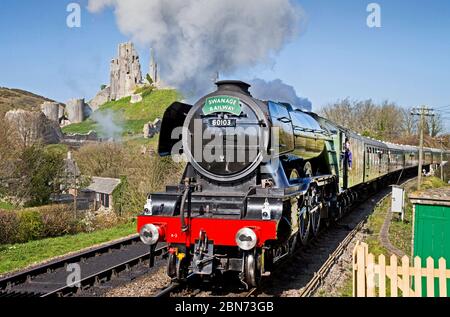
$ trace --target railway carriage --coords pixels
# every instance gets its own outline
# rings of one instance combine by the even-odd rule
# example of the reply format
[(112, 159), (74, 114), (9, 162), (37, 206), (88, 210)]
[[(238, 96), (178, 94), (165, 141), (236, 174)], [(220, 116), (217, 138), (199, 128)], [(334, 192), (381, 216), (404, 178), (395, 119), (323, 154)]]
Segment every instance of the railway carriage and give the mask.
[[(257, 100), (251, 96), (248, 84), (237, 81), (217, 82), (218, 89), (192, 105), (176, 102), (166, 111), (162, 124), (158, 151), (161, 156), (185, 157), (188, 163), (180, 184), (167, 187), (166, 192), (150, 194), (143, 213), (138, 218), (138, 230), (142, 239), (153, 251), (157, 243), (166, 242), (169, 247), (167, 272), (172, 279), (181, 280), (192, 274), (207, 279), (225, 274), (236, 274), (246, 286), (256, 286), (263, 275), (268, 275), (276, 264), (293, 253), (298, 246), (308, 243), (310, 237), (318, 234), (321, 225), (328, 225), (343, 215), (352, 203), (367, 191), (417, 167), (417, 151), (415, 147), (394, 145), (363, 137), (315, 114), (302, 111), (282, 102)], [(346, 139), (350, 144), (354, 164), (350, 168)], [(425, 157), (426, 165), (435, 161), (431, 149)]]

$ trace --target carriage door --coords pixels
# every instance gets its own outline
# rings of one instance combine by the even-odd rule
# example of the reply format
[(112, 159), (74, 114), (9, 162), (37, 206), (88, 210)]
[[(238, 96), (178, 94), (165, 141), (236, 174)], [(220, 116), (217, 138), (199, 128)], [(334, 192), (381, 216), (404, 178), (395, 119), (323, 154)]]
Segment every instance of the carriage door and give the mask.
[(343, 181), (342, 188), (347, 190), (348, 186), (348, 176), (349, 178), (348, 171), (348, 160), (345, 154), (345, 141), (347, 137), (346, 136), (342, 131), (340, 134), (340, 140), (341, 152), (340, 150), (341, 156), (341, 166)]
[(370, 158), (371, 150), (369, 146), (365, 146), (364, 156), (365, 155), (364, 161), (365, 165), (364, 167), (364, 171), (363, 176), (364, 174), (364, 180), (362, 181), (367, 182), (370, 178)]
[(343, 165), (344, 156), (343, 152), (344, 148), (343, 146), (344, 142), (344, 133), (340, 131), (338, 135), (338, 140), (337, 145), (338, 143), (338, 148), (335, 150), (337, 151), (336, 155), (339, 159), (339, 182), (340, 188), (344, 188), (344, 182), (343, 169), (344, 163)]

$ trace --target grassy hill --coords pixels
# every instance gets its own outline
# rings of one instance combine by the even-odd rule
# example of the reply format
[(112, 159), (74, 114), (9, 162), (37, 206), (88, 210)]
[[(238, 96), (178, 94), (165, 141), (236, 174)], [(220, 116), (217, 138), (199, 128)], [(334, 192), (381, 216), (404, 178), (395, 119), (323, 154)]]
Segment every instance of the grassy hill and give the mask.
[(12, 89), (0, 87), (0, 115), (1, 117), (10, 110), (14, 109), (35, 110), (39, 110), (42, 103), (46, 101), (54, 101), (47, 98), (34, 94), (30, 92), (18, 89)]
[[(123, 128), (124, 134), (137, 134), (142, 133), (144, 124), (162, 117), (166, 109), (174, 102), (182, 99), (182, 97), (176, 90), (170, 89), (153, 90), (152, 88), (145, 88), (137, 91), (142, 94), (143, 100), (135, 104), (130, 103), (131, 97), (127, 97), (116, 101), (112, 101), (104, 104), (96, 113), (107, 113), (112, 112), (117, 123)], [(63, 128), (63, 132), (68, 134), (83, 133), (87, 133), (92, 130), (96, 131), (101, 133), (101, 128), (93, 119), (89, 119), (81, 123), (69, 125)]]

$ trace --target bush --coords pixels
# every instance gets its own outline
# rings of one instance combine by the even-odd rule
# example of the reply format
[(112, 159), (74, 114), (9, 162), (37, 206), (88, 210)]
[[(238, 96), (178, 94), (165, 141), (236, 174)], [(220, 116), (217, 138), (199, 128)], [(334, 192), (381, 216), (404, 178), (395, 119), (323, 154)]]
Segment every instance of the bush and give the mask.
[(4, 244), (15, 243), (18, 232), (18, 217), (15, 212), (0, 210), (0, 244)]
[(44, 225), (42, 220), (42, 216), (39, 211), (33, 210), (25, 210), (18, 213), (18, 227), (17, 242), (28, 242), (28, 241), (40, 239), (44, 237)]
[(43, 233), (45, 237), (56, 237), (68, 234), (73, 234), (77, 233), (81, 231), (77, 221), (76, 217), (70, 207), (65, 205), (54, 205), (40, 208), (40, 212), (42, 217), (43, 228)]
[(123, 221), (113, 211), (83, 212), (74, 213), (71, 206), (65, 205), (51, 205), (17, 211), (8, 211), (0, 210), (0, 245), (5, 244), (24, 243), (29, 241), (66, 235), (71, 235), (86, 232), (92, 232), (98, 230), (111, 228)]
[(94, 230), (99, 230), (111, 228), (118, 224), (119, 220), (115, 212), (111, 211), (99, 211), (95, 216), (92, 222), (92, 223)]

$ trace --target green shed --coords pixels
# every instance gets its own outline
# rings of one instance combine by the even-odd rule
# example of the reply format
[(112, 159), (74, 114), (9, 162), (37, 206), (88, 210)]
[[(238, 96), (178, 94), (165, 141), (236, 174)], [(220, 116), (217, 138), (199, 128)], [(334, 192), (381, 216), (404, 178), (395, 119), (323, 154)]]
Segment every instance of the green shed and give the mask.
[[(409, 197), (414, 206), (413, 211), (413, 257), (419, 256), (422, 261), (422, 267), (426, 267), (426, 258), (433, 257), (436, 269), (438, 266), (438, 260), (442, 257), (447, 261), (447, 269), (449, 269), (450, 259), (450, 187), (431, 189), (411, 194)], [(435, 284), (435, 297), (439, 294), (438, 280), (436, 277)], [(447, 281), (447, 289), (450, 290), (450, 278)], [(426, 287), (423, 291), (423, 296), (426, 296)]]

